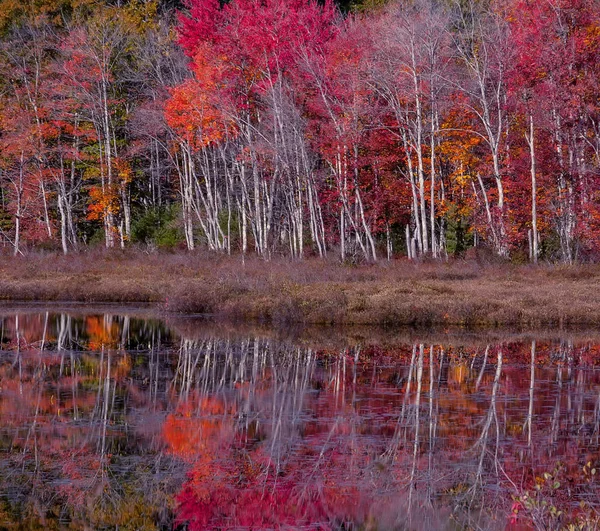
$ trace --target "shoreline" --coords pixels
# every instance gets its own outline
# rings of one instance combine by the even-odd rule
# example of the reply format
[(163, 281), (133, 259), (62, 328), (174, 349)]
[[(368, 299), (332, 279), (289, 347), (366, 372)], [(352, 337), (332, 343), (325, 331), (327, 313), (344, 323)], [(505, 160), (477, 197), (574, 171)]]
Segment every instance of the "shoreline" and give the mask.
[(155, 305), (138, 305), (134, 303), (104, 303), (100, 304), (86, 303), (73, 303), (57, 301), (44, 302), (0, 301), (0, 319), (34, 316), (43, 318), (44, 313), (56, 319), (60, 314), (67, 314), (76, 319), (84, 319), (91, 316), (103, 315), (159, 323), (182, 338), (200, 340), (219, 338), (237, 341), (252, 338), (259, 338), (297, 346), (319, 349), (343, 349), (355, 346), (364, 347), (394, 348), (400, 345), (416, 344), (456, 346), (487, 347), (494, 344), (535, 343), (569, 342), (573, 344), (592, 343), (597, 344), (600, 340), (600, 330), (596, 327), (569, 326), (564, 328), (486, 327), (433, 326), (429, 327), (358, 325), (278, 324), (237, 321), (212, 315), (186, 314), (165, 312)]
[(122, 305), (146, 307), (161, 315), (203, 315), (226, 320), (279, 326), (298, 325), (449, 327), (492, 329), (511, 327), (526, 329), (549, 327), (592, 327), (600, 324), (600, 265), (559, 266), (519, 266), (507, 264), (483, 264), (467, 261), (416, 264), (401, 260), (370, 265), (349, 266), (335, 262), (308, 259), (302, 262), (278, 261), (265, 262), (257, 258), (247, 258), (243, 266), (239, 258), (218, 255), (164, 254), (137, 256), (125, 254), (90, 253), (67, 256), (0, 257), (0, 304)]

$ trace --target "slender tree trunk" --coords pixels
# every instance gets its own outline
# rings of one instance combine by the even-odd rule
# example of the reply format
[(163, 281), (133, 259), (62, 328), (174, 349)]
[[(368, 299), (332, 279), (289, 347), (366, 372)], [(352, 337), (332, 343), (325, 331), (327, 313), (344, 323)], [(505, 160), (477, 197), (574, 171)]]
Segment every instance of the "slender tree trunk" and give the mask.
[(64, 203), (65, 200), (63, 195), (63, 191), (59, 189), (58, 200), (58, 206), (60, 215), (61, 225), (61, 243), (64, 256), (68, 254), (67, 226), (67, 220), (66, 211)]
[(21, 220), (23, 212), (23, 205), (22, 205), (24, 189), (24, 152), (21, 153), (18, 181), (15, 186), (16, 190), (16, 200), (15, 227), (14, 250), (14, 255), (16, 256), (21, 253), (20, 245), (21, 227)]
[(52, 238), (52, 232), (49, 214), (48, 203), (46, 195), (46, 192), (44, 180), (40, 177), (40, 190), (42, 198), (44, 213), (44, 217), (46, 228), (47, 233), (49, 238)]
[(346, 227), (345, 229), (345, 215), (343, 205), (340, 208), (340, 237), (341, 255), (341, 259), (343, 263), (346, 259), (345, 238)]
[[(412, 199), (412, 212), (415, 223), (415, 236), (418, 246), (419, 253), (423, 254), (424, 250), (422, 234), (426, 227), (421, 225), (421, 219), (419, 215), (419, 203), (417, 185), (416, 186), (414, 171), (410, 147), (407, 137), (406, 131), (402, 130), (402, 138), (404, 150), (407, 158), (407, 168), (411, 187)], [(414, 254), (413, 259), (417, 257)]]
[[(436, 116), (432, 110), (431, 116), (430, 161), (430, 220), (431, 242), (432, 257), (437, 258), (438, 256), (438, 246), (436, 242), (435, 217), (435, 140)], [(433, 96), (432, 98), (432, 105), (433, 103)]]
[(414, 41), (411, 46), (412, 74), (413, 82), (413, 86), (415, 93), (416, 121), (416, 130), (415, 149), (417, 156), (417, 170), (419, 198), (420, 222), (422, 230), (421, 234), (422, 242), (422, 253), (427, 254), (429, 250), (427, 223), (427, 217), (425, 195), (425, 182), (424, 173), (423, 150), (422, 144), (423, 140), (423, 118), (422, 103), (420, 93), (419, 78), (417, 73), (418, 69), (416, 62), (414, 47)]
[(18, 195), (17, 202), (17, 207), (15, 217), (15, 229), (14, 246), (14, 250), (13, 254), (16, 256), (21, 252), (20, 247), (20, 239), (21, 217), (22, 213), (21, 208), (21, 199)]
[(537, 265), (539, 253), (538, 246), (539, 238), (538, 234), (537, 211), (537, 195), (536, 172), (536, 163), (534, 137), (534, 124), (533, 117), (530, 113), (529, 120), (529, 133), (525, 136), (530, 149), (530, 165), (532, 196), (531, 216), (532, 222), (532, 261)]

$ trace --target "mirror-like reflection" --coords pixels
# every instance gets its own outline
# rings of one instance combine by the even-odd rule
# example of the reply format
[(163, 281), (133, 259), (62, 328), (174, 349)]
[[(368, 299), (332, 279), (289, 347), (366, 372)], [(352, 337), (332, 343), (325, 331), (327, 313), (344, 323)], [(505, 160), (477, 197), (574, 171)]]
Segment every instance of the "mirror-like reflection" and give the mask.
[(542, 340), (533, 341), (421, 343), (383, 346), (365, 341), (350, 347), (320, 349), (261, 337), (235, 338), (199, 333), (177, 333), (158, 321), (108, 314), (43, 313), (11, 314), (0, 319), (0, 528), (239, 529), (457, 529), (554, 528), (570, 525), (597, 526), (600, 501), (596, 468), (600, 463), (600, 370), (595, 369), (600, 341)]

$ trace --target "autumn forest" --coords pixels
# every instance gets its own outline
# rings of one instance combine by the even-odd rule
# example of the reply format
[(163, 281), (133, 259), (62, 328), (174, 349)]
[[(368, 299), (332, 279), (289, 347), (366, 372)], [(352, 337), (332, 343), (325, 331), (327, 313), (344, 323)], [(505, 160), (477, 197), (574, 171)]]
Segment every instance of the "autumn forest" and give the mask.
[(370, 262), (395, 256), (444, 258), (464, 255), (473, 246), (521, 263), (596, 261), (600, 255), (600, 7), (598, 0), (557, 0), (553, 3), (527, 0), (416, 0), (411, 2), (370, 0), (344, 5), (308, 0), (189, 0), (180, 4), (166, 1), (2, 0), (0, 10), (0, 253), (20, 255), (39, 248), (68, 254), (88, 248), (203, 249), (224, 253), (298, 258), (328, 256)]
[(0, 530), (47, 529), (397, 531), (600, 530), (600, 0), (0, 0)]

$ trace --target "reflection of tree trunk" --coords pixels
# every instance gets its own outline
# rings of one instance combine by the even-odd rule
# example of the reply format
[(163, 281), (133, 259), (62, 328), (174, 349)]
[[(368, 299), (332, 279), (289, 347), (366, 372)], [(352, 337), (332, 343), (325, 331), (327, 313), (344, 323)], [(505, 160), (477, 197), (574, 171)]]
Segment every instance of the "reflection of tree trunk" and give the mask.
[[(103, 399), (101, 423), (101, 458), (102, 474), (104, 474), (104, 465), (106, 464), (107, 444), (106, 438), (109, 415), (110, 384), (111, 382), (111, 359), (110, 350), (107, 351), (106, 374), (104, 379), (103, 392), (104, 394)], [(104, 347), (103, 349), (103, 355), (104, 353)]]
[(394, 433), (387, 449), (381, 457), (392, 461), (394, 460), (398, 452), (407, 405), (410, 398), (411, 386), (415, 365), (417, 346), (413, 345), (411, 360), (409, 368), (409, 372), (406, 384), (401, 410), (397, 420)]
[(556, 372), (557, 373), (556, 380), (557, 393), (554, 411), (553, 414), (551, 428), (551, 442), (555, 444), (558, 440), (560, 426), (560, 420), (561, 406), (563, 386), (562, 371), (563, 371), (562, 367), (559, 365)]
[(483, 363), (476, 383), (476, 390), (478, 390), (481, 383), (482, 378), (484, 374), (487, 362), (489, 351), (489, 345), (487, 345), (485, 350)]
[(417, 467), (417, 460), (419, 448), (420, 408), (420, 402), (422, 387), (423, 364), (424, 352), (424, 346), (422, 343), (419, 347), (419, 354), (417, 366), (417, 386), (415, 402), (415, 415), (414, 438), (411, 473), (410, 476), (409, 499), (408, 503), (409, 523), (412, 516), (411, 511), (413, 494), (416, 489), (415, 478)]
[(19, 316), (18, 313), (15, 317), (15, 325), (16, 345), (16, 349), (15, 353), (16, 357), (16, 361), (12, 365), (18, 364), (19, 384), (19, 394), (23, 396), (23, 379), (22, 368), (21, 345), (21, 338), (20, 327)]
[[(45, 365), (40, 362), (41, 367), (36, 371), (37, 375), (37, 379), (38, 391), (32, 423), (28, 430), (24, 444), (22, 453), (24, 459), (28, 451), (30, 440), (33, 439), (33, 454), (35, 466), (34, 465), (35, 474), (38, 475), (40, 462), (38, 450), (38, 442), (37, 433), (38, 417), (40, 413), (40, 408), (42, 400), (44, 388), (44, 383), (46, 372)], [(48, 319), (48, 313), (46, 312), (42, 339), (40, 349), (40, 354), (44, 352), (46, 338)], [(19, 352), (19, 369), (21, 372), (20, 354)], [(18, 315), (17, 318), (17, 334), (18, 330)], [(45, 415), (42, 412), (42, 417)]]
[(74, 376), (71, 378), (72, 384), (72, 390), (73, 416), (74, 421), (79, 421), (78, 398), (78, 378), (75, 377), (76, 372), (75, 363), (75, 359), (72, 349), (70, 352), (70, 364), (71, 374)]
[(496, 420), (497, 446), (499, 442), (499, 430), (496, 411), (496, 399), (500, 381), (502, 366), (502, 353), (498, 351), (497, 360), (497, 366), (493, 384), (489, 410), (484, 423), (481, 434), (474, 447), (480, 445), (481, 449), (477, 468), (473, 484), (469, 490), (472, 494), (474, 499), (476, 494), (478, 485), (482, 483), (484, 458), (487, 450), (487, 446), (489, 430), (494, 419)]
[[(194, 372), (199, 362), (200, 357), (204, 352), (205, 356), (205, 362), (210, 360), (210, 346), (204, 350), (207, 342), (203, 342), (199, 345), (193, 340), (182, 338), (181, 340), (178, 359), (178, 363), (173, 381), (173, 385), (176, 389), (179, 382), (179, 401), (187, 401), (194, 379)], [(195, 359), (193, 360), (194, 353), (196, 353)]]
[(282, 429), (286, 402), (289, 395), (286, 391), (288, 390), (290, 371), (290, 364), (285, 364), (282, 368), (282, 373), (278, 375), (278, 368), (274, 360), (273, 353), (271, 350), (270, 355), (270, 363), (273, 376), (273, 396), (271, 426), (271, 442), (268, 463), (266, 469), (267, 475), (273, 460), (276, 462), (275, 473), (276, 480), (281, 470), (281, 459), (283, 452), (283, 442)]
[(436, 410), (434, 414), (434, 348), (432, 344), (430, 347), (429, 372), (429, 445), (428, 468), (428, 485), (427, 489), (428, 501), (431, 505), (432, 502), (433, 488), (432, 476), (433, 478), (433, 457), (437, 428), (437, 420), (439, 403), (437, 402)]
[(524, 424), (524, 430), (527, 429), (528, 435), (528, 446), (531, 447), (532, 431), (533, 408), (534, 402), (535, 367), (536, 342), (532, 340), (531, 349), (530, 376), (529, 399), (529, 404), (527, 417)]

